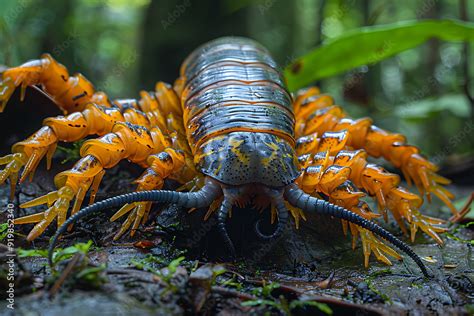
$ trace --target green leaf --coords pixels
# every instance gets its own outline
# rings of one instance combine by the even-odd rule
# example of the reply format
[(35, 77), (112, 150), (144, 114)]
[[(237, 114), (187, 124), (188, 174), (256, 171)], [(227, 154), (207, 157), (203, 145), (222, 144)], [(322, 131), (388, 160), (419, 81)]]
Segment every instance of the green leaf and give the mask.
[(233, 287), (240, 291), (243, 289), (243, 285), (235, 280), (235, 279), (234, 275), (232, 278), (225, 280), (220, 281), (220, 285), (224, 287)]
[(252, 292), (255, 295), (266, 297), (270, 297), (273, 290), (280, 287), (279, 283), (273, 282), (269, 282), (271, 283), (264, 283), (262, 287), (258, 287), (253, 289)]
[(445, 234), (447, 238), (457, 241), (461, 243), (465, 243), (467, 244), (474, 245), (474, 240), (472, 239), (465, 239), (461, 238), (456, 235), (462, 227), (463, 228), (469, 228), (470, 226), (474, 226), (474, 221), (473, 223), (472, 221), (465, 224), (462, 224), (456, 227), (451, 231), (450, 232), (446, 232)]
[(159, 271), (151, 266), (151, 265), (144, 260), (136, 261), (138, 260), (131, 259), (130, 262), (134, 267), (140, 270), (146, 271), (152, 273), (156, 275), (161, 276), (161, 275), (160, 271)]
[(61, 164), (64, 164), (70, 161), (75, 161), (81, 158), (80, 151), (81, 148), (85, 141), (86, 140), (80, 140), (73, 143), (72, 144), (71, 148), (69, 148), (61, 146), (57, 146), (57, 152), (61, 152), (64, 153), (65, 157), (61, 162)]
[(106, 265), (104, 264), (100, 264), (102, 265), (86, 268), (79, 272), (76, 276), (78, 278), (83, 278), (87, 280), (93, 280), (97, 278), (98, 274), (106, 269)]
[(4, 223), (0, 224), (0, 241), (2, 241), (8, 234), (8, 225), (9, 227), (8, 223)]
[[(72, 246), (63, 249), (59, 248), (56, 249), (53, 254), (53, 262), (57, 263), (71, 257), (75, 254), (81, 252), (79, 253), (87, 254), (92, 245), (92, 241), (90, 240), (86, 243), (78, 243)], [(18, 248), (17, 251), (18, 257), (22, 258), (29, 257), (39, 257), (48, 258), (48, 249), (26, 249)]]
[(48, 252), (46, 249), (23, 249), (19, 248), (18, 247), (17, 252), (19, 258), (32, 257), (42, 257), (47, 258)]
[(181, 256), (171, 261), (168, 266), (168, 271), (169, 269), (170, 274), (174, 274), (175, 273), (177, 268), (184, 259), (185, 261), (185, 257), (183, 256)]
[(90, 240), (86, 243), (78, 243), (72, 246), (62, 249), (56, 250), (53, 254), (53, 263), (57, 263), (69, 258), (73, 256), (74, 254), (79, 253), (87, 254), (89, 250), (92, 245), (92, 241)]
[(226, 273), (226, 268), (220, 265), (216, 265), (212, 267), (212, 284), (214, 285), (217, 278), (219, 276), (225, 273)]
[[(12, 229), (10, 226), (11, 224), (7, 222), (5, 223), (0, 224), (0, 241), (2, 241), (11, 233)], [(14, 232), (11, 234), (18, 236), (23, 236), (22, 234), (15, 232)]]
[(286, 67), (284, 72), (290, 91), (294, 91), (307, 85), (316, 80), (334, 75), (362, 65), (375, 63), (401, 52), (417, 46), (431, 38), (437, 38), (447, 41), (474, 41), (474, 24), (455, 20), (425, 20), (421, 21), (409, 21), (386, 25), (365, 27), (351, 31), (339, 37), (327, 41), (321, 46), (301, 57)]
[(280, 305), (276, 302), (270, 300), (262, 299), (258, 299), (256, 300), (252, 300), (246, 301), (241, 303), (242, 306), (271, 306), (275, 307), (279, 309), (280, 307)]

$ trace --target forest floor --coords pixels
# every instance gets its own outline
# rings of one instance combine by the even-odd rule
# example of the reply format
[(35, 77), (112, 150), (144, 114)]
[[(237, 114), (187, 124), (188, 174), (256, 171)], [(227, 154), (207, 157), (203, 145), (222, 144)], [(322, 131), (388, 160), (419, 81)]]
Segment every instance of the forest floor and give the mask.
[[(408, 257), (403, 261), (392, 260), (394, 266), (386, 266), (372, 259), (368, 269), (364, 268), (360, 242), (352, 252), (350, 238), (343, 236), (339, 221), (320, 217), (309, 217), (299, 230), (288, 229), (280, 240), (265, 244), (256, 240), (252, 227), (256, 212), (248, 210), (234, 210), (234, 215), (229, 222), (230, 233), (239, 251), (239, 258), (235, 261), (226, 260), (224, 251), (211, 219), (207, 222), (202, 221), (204, 210), (188, 213), (169, 206), (152, 222), (133, 238), (127, 236), (115, 242), (111, 238), (121, 223), (108, 221), (113, 210), (83, 220), (60, 241), (59, 247), (72, 254), (58, 265), (58, 272), (52, 275), (43, 253), (55, 228), (51, 228), (34, 243), (25, 242), (24, 237), (32, 225), (16, 226), (15, 244), (18, 252), (15, 283), (15, 311), (9, 311), (4, 290), (0, 295), (2, 313), (20, 315), (88, 315), (92, 313), (109, 314), (177, 314), (197, 312), (206, 315), (217, 313), (226, 314), (262, 314), (266, 311), (284, 314), (313, 314), (325, 308), (313, 302), (326, 303), (335, 314), (358, 312), (373, 315), (435, 312), (446, 316), (472, 312), (474, 295), (472, 242), (474, 231), (465, 225), (453, 226), (449, 233), (443, 235), (446, 245), (441, 248), (420, 233), (412, 247), (434, 274), (434, 279), (425, 279), (415, 264)], [(52, 176), (59, 170), (46, 171), (39, 170), (33, 183), (24, 184), (16, 193), (20, 203), (53, 190)], [(101, 191), (120, 193), (133, 190), (131, 173), (120, 167), (110, 171)], [(6, 289), (7, 257), (2, 247), (1, 275), (2, 289)], [(1, 186), (0, 191), (0, 205), (7, 205), (8, 186)], [(460, 197), (469, 194), (469, 188), (453, 188)], [(390, 230), (405, 240), (396, 225), (386, 225)], [(94, 244), (86, 251), (84, 244), (91, 239)], [(25, 210), (17, 209), (17, 216), (25, 214)], [(3, 212), (0, 223), (6, 218)]]

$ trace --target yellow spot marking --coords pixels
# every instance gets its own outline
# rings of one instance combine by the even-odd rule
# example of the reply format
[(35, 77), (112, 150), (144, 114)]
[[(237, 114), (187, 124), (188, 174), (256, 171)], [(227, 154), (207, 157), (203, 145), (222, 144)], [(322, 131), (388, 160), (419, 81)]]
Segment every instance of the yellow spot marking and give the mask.
[(222, 167), (221, 159), (218, 160), (219, 164), (215, 171), (214, 172), (215, 175), (217, 175), (221, 169)]
[(195, 163), (199, 162), (202, 158), (206, 157), (215, 153), (214, 151), (210, 151), (205, 153), (204, 153), (196, 155), (195, 154), (194, 161)]
[(270, 162), (275, 158), (277, 150), (279, 149), (278, 145), (274, 143), (265, 143), (268, 147), (272, 149), (272, 153), (271, 153), (270, 157), (264, 158), (261, 159), (261, 162), (264, 167), (268, 167)]
[(267, 146), (275, 151), (277, 151), (279, 148), (278, 144), (274, 143), (266, 143)]
[(231, 150), (238, 158), (240, 162), (242, 162), (244, 165), (248, 165), (250, 160), (250, 159), (247, 155), (243, 153), (238, 149), (240, 145), (245, 141), (243, 140), (232, 140), (231, 138), (230, 143), (232, 145)]

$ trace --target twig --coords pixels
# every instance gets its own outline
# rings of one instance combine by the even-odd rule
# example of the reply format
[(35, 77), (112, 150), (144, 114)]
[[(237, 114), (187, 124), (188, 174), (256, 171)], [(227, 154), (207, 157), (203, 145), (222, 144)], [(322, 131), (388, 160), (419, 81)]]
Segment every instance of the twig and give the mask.
[(76, 253), (72, 258), (64, 270), (59, 278), (55, 283), (51, 289), (50, 292), (50, 296), (53, 297), (57, 292), (70, 274), (78, 262), (83, 259), (83, 254), (81, 253)]
[(236, 297), (244, 301), (255, 300), (257, 299), (257, 297), (250, 294), (244, 293), (231, 289), (226, 288), (221, 286), (212, 286), (212, 291), (225, 296)]
[(235, 271), (231, 270), (227, 270), (226, 272), (236, 276), (241, 280), (245, 280), (245, 277), (241, 274)]
[(472, 204), (474, 200), (474, 192), (472, 192), (468, 200), (464, 206), (462, 208), (457, 215), (453, 215), (449, 220), (450, 222), (455, 223), (459, 223), (469, 212)]
[[(366, 313), (373, 313), (377, 315), (384, 315), (383, 311), (377, 308), (348, 302), (343, 300), (326, 296), (315, 295), (307, 294), (303, 290), (290, 286), (280, 284), (280, 285), (276, 290), (280, 290), (287, 293), (294, 294), (300, 299), (304, 294), (304, 301), (314, 301), (330, 305), (343, 307), (352, 310), (350, 311), (360, 310)], [(263, 285), (263, 280), (246, 280), (245, 282), (252, 284), (259, 285)], [(353, 311), (351, 314), (355, 314)]]
[[(326, 289), (330, 288), (331, 285), (335, 275), (335, 271), (332, 271), (329, 276), (325, 279), (319, 282), (311, 282), (311, 285), (316, 286), (322, 289)], [(290, 285), (280, 284), (280, 289), (291, 292), (297, 290), (299, 294), (304, 294), (300, 290)], [(265, 280), (245, 279), (245, 283), (246, 282), (253, 285), (264, 285), (265, 281)]]

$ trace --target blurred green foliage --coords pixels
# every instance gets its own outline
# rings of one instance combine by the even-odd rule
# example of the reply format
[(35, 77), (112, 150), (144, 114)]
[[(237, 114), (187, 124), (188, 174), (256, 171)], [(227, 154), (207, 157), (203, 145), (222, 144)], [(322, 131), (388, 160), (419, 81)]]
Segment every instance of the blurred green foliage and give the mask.
[[(178, 76), (180, 63), (194, 48), (208, 40), (225, 35), (239, 35), (253, 38), (265, 45), (283, 67), (316, 48), (356, 34), (359, 28), (426, 19), (469, 19), (469, 10), (473, 11), (474, 4), (468, 1), (456, 0), (379, 0), (184, 0), (5, 0), (0, 3), (0, 64), (16, 65), (47, 52), (66, 65), (71, 73), (80, 71), (95, 84), (96, 88), (104, 90), (112, 97), (137, 97), (140, 89), (152, 90), (156, 81), (161, 80), (171, 82)], [(368, 57), (355, 61), (342, 50), (321, 52), (327, 66), (339, 68), (328, 77), (308, 72), (301, 82), (305, 84), (315, 81), (324, 91), (331, 94), (353, 116), (371, 116), (379, 126), (406, 134), (411, 142), (441, 163), (452, 157), (473, 157), (472, 106), (466, 95), (466, 90), (474, 93), (473, 80), (467, 83), (474, 73), (472, 55), (473, 44), (454, 43), (430, 39), (433, 26), (428, 26), (421, 41), (414, 36), (413, 30), (400, 36), (399, 43), (410, 46), (425, 43), (379, 62)], [(367, 45), (356, 39), (344, 49), (363, 52)], [(439, 31), (450, 36), (459, 36), (459, 31), (452, 32), (441, 25)], [(390, 37), (390, 32), (379, 38)], [(386, 55), (398, 53), (400, 49)]]
[(437, 38), (447, 41), (474, 41), (474, 24), (460, 21), (444, 20), (424, 20), (398, 23), (380, 26), (373, 26), (356, 29), (336, 38), (329, 40), (309, 53), (302, 57), (298, 58), (285, 68), (285, 75), (290, 91), (296, 91), (319, 79), (328, 77), (361, 66), (378, 62), (396, 54), (417, 46), (431, 38)]

